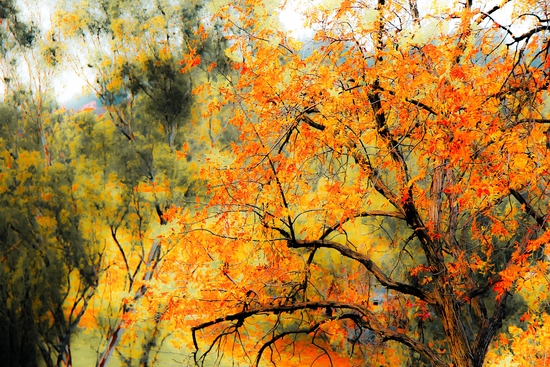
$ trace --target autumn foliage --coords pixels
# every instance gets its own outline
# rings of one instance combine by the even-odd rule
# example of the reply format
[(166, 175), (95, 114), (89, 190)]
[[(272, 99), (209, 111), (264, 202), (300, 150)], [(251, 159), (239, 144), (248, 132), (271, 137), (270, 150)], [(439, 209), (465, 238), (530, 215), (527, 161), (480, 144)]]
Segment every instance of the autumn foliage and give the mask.
[[(547, 226), (549, 157), (546, 136), (547, 120), (548, 55), (546, 5), (507, 1), (493, 7), (467, 2), (435, 5), (427, 11), (415, 2), (382, 1), (346, 1), (307, 7), (303, 11), (313, 39), (302, 42), (272, 26), (269, 11), (251, 2), (240, 2), (221, 9), (218, 15), (227, 24), (233, 68), (239, 73), (218, 90), (224, 97), (210, 109), (231, 108), (230, 123), (240, 131), (240, 140), (214, 158), (202, 176), (208, 180), (212, 199), (206, 207), (174, 218), (182, 227), (180, 256), (195, 264), (188, 276), (188, 293), (170, 312), (190, 315), (182, 324), (191, 326), (196, 363), (231, 357), (245, 365), (385, 365), (482, 366), (492, 342), (526, 311), (540, 314), (542, 302), (525, 306), (525, 286), (533, 290), (546, 283), (548, 230)], [(506, 7), (521, 26), (509, 27), (497, 19)]]
[[(125, 366), (149, 366), (159, 362), (159, 352), (171, 347), (170, 358), (184, 365), (285, 366), (415, 366), (460, 367), (545, 365), (549, 362), (548, 241), (550, 148), (549, 51), (549, 4), (543, 0), (461, 1), (342, 0), (291, 1), (247, 0), (185, 1), (65, 1), (57, 3), (50, 30), (41, 33), (33, 6), (18, 14), (17, 1), (8, 1), (0, 13), (0, 72), (3, 102), (0, 106), (0, 203), (7, 209), (0, 214), (0, 358), (10, 366), (45, 364), (49, 367), (73, 365), (73, 340), (94, 340), (95, 366), (110, 366), (116, 357)], [(62, 68), (69, 68), (85, 80), (100, 112), (64, 110), (56, 103), (52, 87)]]

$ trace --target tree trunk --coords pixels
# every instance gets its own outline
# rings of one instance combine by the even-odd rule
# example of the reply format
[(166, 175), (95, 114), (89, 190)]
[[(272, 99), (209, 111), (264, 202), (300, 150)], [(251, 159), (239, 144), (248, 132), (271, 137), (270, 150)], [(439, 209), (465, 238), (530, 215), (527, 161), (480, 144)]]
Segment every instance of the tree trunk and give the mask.
[(440, 315), (447, 338), (450, 350), (450, 358), (455, 367), (474, 367), (474, 360), (469, 341), (468, 341), (460, 315), (461, 315), (460, 309), (456, 304), (454, 297), (445, 296), (444, 294), (452, 294), (453, 291), (445, 287), (443, 292), (439, 292), (441, 296), (441, 308), (439, 311)]
[[(108, 337), (108, 343), (96, 365), (98, 367), (106, 367), (115, 348), (116, 348), (121, 337), (124, 332), (126, 325), (126, 321), (124, 318), (124, 313), (133, 312), (133, 308), (124, 307), (123, 310), (123, 317)], [(146, 264), (146, 273), (142, 279), (146, 282), (151, 280), (158, 264), (158, 260), (161, 246), (158, 240), (156, 240), (151, 247)], [(143, 285), (136, 292), (133, 298), (134, 302), (136, 302), (144, 296), (147, 290), (147, 286)]]

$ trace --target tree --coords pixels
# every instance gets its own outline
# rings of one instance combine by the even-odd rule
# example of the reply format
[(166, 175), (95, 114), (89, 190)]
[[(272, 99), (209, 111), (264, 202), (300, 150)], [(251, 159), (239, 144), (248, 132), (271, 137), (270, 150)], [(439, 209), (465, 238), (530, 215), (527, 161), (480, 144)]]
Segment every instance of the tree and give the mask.
[(3, 2), (1, 10), (0, 36), (2, 59), (0, 63), (3, 89), (3, 99), (0, 109), (2, 124), (0, 128), (0, 154), (2, 161), (0, 172), (0, 203), (5, 210), (1, 213), (0, 240), (0, 302), (2, 325), (2, 336), (0, 343), (0, 356), (7, 366), (71, 366), (70, 341), (85, 311), (97, 285), (98, 269), (102, 255), (98, 239), (83, 224), (95, 213), (88, 200), (83, 200), (70, 156), (65, 154), (60, 138), (66, 131), (63, 112), (56, 105), (50, 84), (56, 72), (55, 41), (52, 33), (46, 32), (39, 26), (40, 18), (32, 9), (32, 4), (21, 14), (12, 2)]
[(97, 284), (97, 271), (101, 262), (101, 247), (99, 239), (85, 225), (94, 214), (93, 197), (84, 194), (78, 189), (80, 182), (75, 174), (75, 165), (68, 163), (59, 139), (64, 132), (62, 113), (42, 110), (44, 119), (53, 128), (47, 131), (49, 141), (53, 143), (50, 151), (52, 159), (49, 164), (44, 164), (43, 151), (32, 124), (20, 109), (12, 106), (1, 105), (0, 110), (4, 123), (0, 130), (1, 154), (4, 163), (1, 170), (1, 205), (7, 209), (1, 214), (0, 243), (0, 275), (1, 281), (0, 300), (3, 330), (0, 352), (6, 363), (11, 366), (38, 366), (41, 358), (47, 366), (71, 366), (70, 339), (74, 334)]
[[(187, 282), (188, 295), (170, 307), (172, 315), (194, 307), (193, 321), (179, 320), (191, 326), (196, 363), (204, 363), (211, 354), (216, 361), (227, 353), (243, 364), (333, 363), (344, 358), (348, 365), (392, 365), (407, 360), (434, 366), (481, 367), (494, 338), (504, 322), (519, 322), (509, 304), (522, 300), (521, 289), (530, 277), (545, 277), (548, 267), (546, 243), (550, 237), (547, 224), (549, 156), (546, 137), (548, 72), (547, 9), (545, 3), (507, 1), (490, 8), (467, 1), (440, 6), (435, 12), (424, 11), (416, 2), (378, 1), (344, 1), (305, 10), (307, 25), (316, 31), (312, 42), (302, 44), (269, 24), (276, 23), (260, 5), (241, 1), (219, 11), (233, 35), (229, 52), (240, 75), (225, 89), (222, 104), (232, 106), (231, 123), (240, 130), (240, 140), (203, 175), (210, 178), (211, 200), (206, 209), (190, 218), (181, 213), (176, 216), (188, 233), (181, 238), (180, 259), (194, 259), (196, 266)], [(496, 22), (505, 5), (529, 31), (518, 36), (516, 28)], [(382, 307), (372, 301), (382, 293)], [(306, 48), (314, 48), (309, 56), (303, 56)]]
[(104, 338), (98, 350), (97, 366), (107, 366), (113, 354), (118, 353), (124, 364), (146, 366), (150, 363), (152, 346), (171, 332), (170, 328), (159, 327), (165, 305), (147, 306), (153, 284), (162, 276), (158, 272), (172, 248), (169, 242), (158, 240), (158, 234), (167, 231), (165, 213), (170, 207), (179, 208), (185, 207), (204, 191), (195, 179), (196, 159), (207, 140), (200, 137), (203, 126), (195, 107), (193, 90), (205, 75), (203, 69), (223, 69), (225, 57), (220, 46), (224, 42), (206, 34), (201, 23), (204, 1), (128, 1), (107, 0), (94, 2), (66, 1), (60, 4), (55, 21), (63, 38), (72, 44), (73, 52), (66, 55), (74, 70), (87, 80), (89, 89), (99, 98), (106, 113), (98, 119), (77, 121), (78, 146), (86, 156), (88, 168), (81, 171), (82, 176), (99, 176), (97, 189), (107, 189), (111, 195), (105, 194), (98, 203), (105, 235), (109, 237), (105, 266), (97, 297), (111, 300), (96, 306), (99, 317), (95, 324), (87, 323), (89, 329), (99, 326)]

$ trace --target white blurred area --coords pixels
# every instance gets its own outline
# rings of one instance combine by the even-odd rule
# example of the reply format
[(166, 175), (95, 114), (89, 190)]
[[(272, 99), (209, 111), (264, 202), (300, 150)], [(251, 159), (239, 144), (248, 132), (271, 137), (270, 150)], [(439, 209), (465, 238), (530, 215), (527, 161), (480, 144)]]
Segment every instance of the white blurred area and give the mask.
[(74, 98), (82, 95), (85, 87), (87, 85), (85, 80), (83, 79), (72, 70), (66, 70), (59, 74), (55, 79), (53, 86), (56, 98), (59, 104), (63, 106), (69, 101)]
[[(305, 27), (306, 20), (303, 14), (309, 7), (321, 6), (329, 9), (337, 7), (341, 0), (280, 0), (281, 4), (280, 10), (278, 15), (281, 25), (295, 38), (302, 41), (310, 40), (313, 36), (315, 30)], [(446, 28), (452, 32), (453, 24), (445, 24), (440, 20), (426, 15), (437, 12), (449, 7), (456, 6), (456, 1), (436, 0), (418, 0), (422, 26), (414, 30), (415, 34), (414, 38), (419, 43), (424, 38), (430, 37), (436, 29)], [(52, 85), (56, 97), (61, 106), (73, 99), (82, 95), (87, 82), (68, 65), (56, 72)], [(47, 32), (52, 26), (51, 21), (57, 0), (20, 0), (18, 3), (21, 10), (21, 16), (23, 20), (38, 19), (43, 32)], [(507, 26), (511, 24), (512, 4), (507, 4), (500, 10), (490, 15), (494, 21)], [(512, 23), (511, 29), (517, 37), (528, 29), (532, 24), (533, 19), (525, 19), (524, 21)], [(481, 11), (486, 11), (503, 1), (501, 0), (491, 0), (487, 1), (475, 1), (474, 6), (478, 6)], [(28, 69), (21, 67), (21, 76), (23, 80), (28, 79)], [(4, 92), (5, 86), (1, 77), (0, 80), (0, 98)], [(85, 76), (93, 81), (93, 73), (85, 68), (81, 69), (90, 74)], [(491, 21), (487, 20), (487, 24), (481, 24), (480, 26), (488, 26)], [(407, 5), (409, 0), (400, 0), (404, 1)]]
[(290, 32), (291, 36), (299, 40), (305, 40), (313, 37), (313, 29), (305, 27), (305, 19), (302, 13), (306, 10), (308, 6), (315, 6), (313, 1), (304, 2), (300, 0), (289, 0), (284, 5), (282, 11), (279, 12), (279, 20), (281, 24), (286, 30)]
[[(51, 81), (51, 85), (45, 85), (46, 88), (52, 88), (59, 104), (62, 106), (67, 102), (74, 98), (82, 95), (83, 89), (86, 85), (86, 81), (80, 77), (67, 65), (63, 65), (53, 73), (53, 77)], [(42, 35), (46, 34), (52, 27), (52, 19), (57, 0), (21, 0), (16, 2), (19, 10), (18, 18), (23, 21), (28, 22), (32, 21), (38, 23)], [(27, 65), (25, 60), (21, 59), (17, 68), (17, 73), (19, 78), (22, 83), (28, 83), (30, 79), (29, 73), (36, 72), (35, 68), (40, 68), (40, 65)], [(6, 88), (4, 80), (4, 75), (1, 75), (0, 82), (0, 97), (3, 101)]]

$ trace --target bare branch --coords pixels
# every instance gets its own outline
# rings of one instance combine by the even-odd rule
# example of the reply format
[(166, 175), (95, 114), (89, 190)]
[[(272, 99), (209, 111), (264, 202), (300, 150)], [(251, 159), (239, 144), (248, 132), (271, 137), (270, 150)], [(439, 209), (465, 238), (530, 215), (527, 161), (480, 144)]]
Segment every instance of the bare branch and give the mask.
[(388, 276), (367, 256), (336, 242), (323, 240), (318, 240), (316, 241), (289, 241), (288, 246), (291, 248), (328, 248), (333, 249), (339, 252), (344, 256), (357, 261), (363, 265), (371, 272), (382, 285), (389, 289), (395, 290), (401, 293), (411, 295), (416, 297), (431, 304), (434, 302), (430, 294), (421, 289), (402, 282), (397, 282)]
[(522, 119), (515, 121), (515, 125), (521, 124), (524, 123), (533, 123), (546, 124), (550, 124), (550, 119), (541, 119), (525, 118), (527, 119)]
[[(405, 345), (429, 359), (435, 367), (443, 367), (448, 365), (430, 348), (404, 334), (386, 327), (380, 322), (378, 316), (360, 305), (333, 301), (314, 301), (312, 302), (303, 302), (285, 305), (259, 307), (221, 317), (211, 321), (205, 322), (191, 328), (193, 341), (196, 350), (199, 350), (196, 333), (198, 331), (214, 325), (229, 321), (236, 321), (237, 323), (235, 327), (242, 324), (246, 319), (253, 316), (287, 312), (293, 312), (308, 309), (323, 309), (330, 308), (334, 309), (356, 311), (357, 315), (346, 315), (341, 319), (352, 319), (357, 323), (372, 331), (384, 341), (395, 341)], [(307, 333), (315, 331), (318, 327), (314, 324), (308, 328), (300, 331)], [(340, 318), (332, 316), (329, 320)]]
[(279, 340), (285, 337), (290, 335), (303, 334), (309, 334), (317, 330), (321, 326), (321, 322), (314, 323), (307, 328), (281, 332), (280, 334), (276, 335), (266, 342), (262, 346), (258, 352), (255, 363), (255, 366), (258, 367), (262, 356), (263, 352), (272, 345)]
[(541, 25), (530, 30), (519, 36), (514, 36), (513, 38), (513, 42), (508, 43), (507, 45), (509, 46), (513, 44), (514, 43), (520, 42), (526, 39), (528, 39), (537, 33), (542, 32), (548, 30), (550, 30), (550, 25)]
[(531, 205), (520, 193), (513, 189), (509, 190), (513, 197), (524, 207), (524, 211), (529, 215), (536, 221), (539, 226), (544, 227), (546, 223), (546, 217), (539, 214)]
[(379, 210), (373, 210), (369, 211), (361, 212), (355, 215), (353, 215), (342, 221), (340, 221), (332, 226), (326, 229), (320, 239), (323, 240), (331, 233), (335, 231), (345, 223), (352, 220), (357, 218), (372, 217), (390, 217), (405, 220), (405, 216), (401, 213), (396, 211), (390, 212)]
[(298, 119), (304, 122), (308, 125), (318, 130), (322, 131), (326, 129), (326, 126), (323, 125), (315, 122), (308, 116), (306, 114), (302, 114), (298, 116)]

